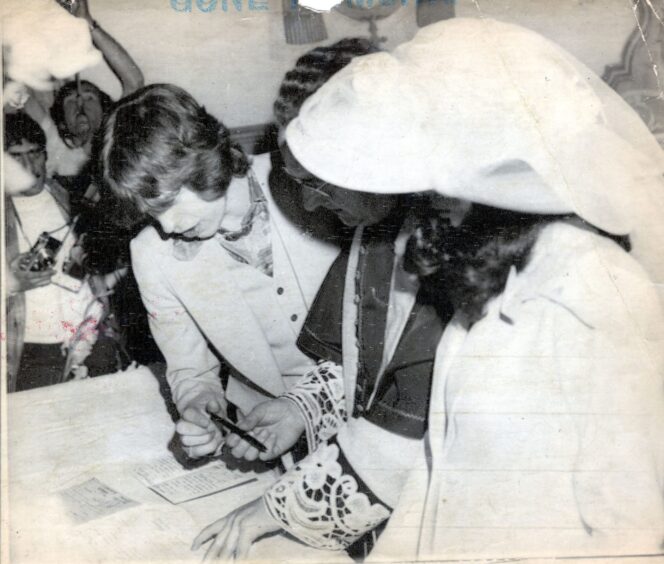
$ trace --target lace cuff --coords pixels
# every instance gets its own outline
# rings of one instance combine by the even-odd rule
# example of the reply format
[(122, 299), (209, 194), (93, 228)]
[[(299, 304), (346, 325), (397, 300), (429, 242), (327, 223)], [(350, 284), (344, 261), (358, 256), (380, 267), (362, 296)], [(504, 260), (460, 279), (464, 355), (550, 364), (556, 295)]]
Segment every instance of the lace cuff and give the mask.
[(358, 482), (352, 475), (344, 473), (339, 460), (340, 450), (336, 444), (323, 444), (314, 452), (284, 474), (264, 495), (265, 504), (272, 517), (289, 533), (312, 547), (331, 550), (343, 550), (390, 516), (390, 510), (381, 503), (372, 503), (367, 495), (358, 491)]
[(325, 442), (336, 434), (347, 418), (343, 380), (341, 366), (331, 361), (320, 362), (317, 367), (304, 375), (290, 390), (281, 396), (293, 401), (298, 407), (305, 421), (307, 441), (310, 453), (315, 451), (321, 443)]

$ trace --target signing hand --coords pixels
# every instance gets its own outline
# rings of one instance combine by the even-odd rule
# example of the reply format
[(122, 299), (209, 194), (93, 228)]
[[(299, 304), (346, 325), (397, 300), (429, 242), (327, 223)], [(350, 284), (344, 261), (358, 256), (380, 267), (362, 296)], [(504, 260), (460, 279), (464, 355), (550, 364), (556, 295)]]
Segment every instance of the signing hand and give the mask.
[(47, 286), (51, 281), (52, 276), (56, 273), (51, 269), (40, 271), (33, 271), (25, 269), (30, 261), (30, 253), (24, 253), (16, 257), (11, 261), (10, 266), (11, 276), (9, 277), (11, 282), (9, 293), (16, 293), (29, 291), (35, 288)]
[(206, 456), (218, 452), (224, 441), (220, 430), (210, 419), (208, 412), (216, 413), (223, 415), (222, 407), (217, 399), (212, 399), (204, 403), (194, 403), (184, 408), (181, 414), (181, 418), (176, 425), (176, 432), (180, 435), (182, 444), (189, 457), (196, 458)]
[(204, 543), (214, 538), (205, 555), (204, 562), (216, 558), (227, 560), (234, 558), (240, 560), (246, 558), (252, 543), (265, 534), (278, 531), (280, 527), (270, 515), (267, 510), (262, 498), (258, 498), (234, 511), (203, 529), (193, 541), (192, 550), (198, 550)]
[(284, 398), (277, 398), (259, 404), (246, 416), (239, 415), (238, 426), (243, 430), (248, 431), (267, 447), (267, 451), (262, 453), (235, 434), (231, 434), (227, 437), (226, 444), (232, 448), (231, 454), (236, 457), (252, 461), (258, 458), (262, 460), (270, 460), (281, 455), (294, 445), (305, 429), (305, 423), (294, 403)]

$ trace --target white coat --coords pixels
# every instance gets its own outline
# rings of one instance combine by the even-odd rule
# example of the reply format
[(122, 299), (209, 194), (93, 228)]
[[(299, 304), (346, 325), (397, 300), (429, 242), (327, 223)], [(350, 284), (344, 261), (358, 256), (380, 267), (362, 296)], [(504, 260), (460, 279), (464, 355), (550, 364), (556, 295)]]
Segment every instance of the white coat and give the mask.
[[(270, 344), (256, 317), (260, 313), (250, 307), (241, 290), (235, 260), (213, 239), (206, 241), (191, 261), (180, 261), (173, 255), (173, 240), (162, 240), (154, 227), (147, 227), (131, 243), (132, 265), (148, 313), (152, 333), (167, 362), (167, 377), (178, 409), (200, 394), (221, 393), (219, 362), (207, 344), (212, 345), (232, 368), (225, 397), (246, 412), (259, 402), (285, 391), (285, 385)], [(279, 210), (271, 196), (267, 180), (270, 169), (269, 154), (254, 157), (252, 168), (268, 201), (272, 242), (274, 278), (279, 291), (275, 291), (273, 299), (279, 301), (291, 324), (293, 349), (303, 321), (321, 283), (338, 252), (333, 245), (313, 238), (292, 222)]]
[(487, 315), (467, 331), (455, 320), (447, 326), (437, 353), (429, 415), (428, 458), (422, 457), (410, 476), (394, 512), (371, 557), (371, 561), (433, 559), (568, 556), (659, 553), (664, 535), (663, 479), (664, 417), (661, 326), (662, 314), (657, 295), (643, 269), (612, 241), (570, 223), (558, 222), (544, 228), (523, 271), (512, 270), (503, 293), (489, 303)]

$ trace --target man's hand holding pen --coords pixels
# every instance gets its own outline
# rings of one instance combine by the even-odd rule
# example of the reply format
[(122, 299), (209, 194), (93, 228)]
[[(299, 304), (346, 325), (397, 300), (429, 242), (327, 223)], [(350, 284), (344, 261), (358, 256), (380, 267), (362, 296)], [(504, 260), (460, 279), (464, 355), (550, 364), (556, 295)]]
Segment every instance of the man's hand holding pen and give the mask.
[[(238, 423), (233, 425), (226, 417), (224, 402), (214, 399), (203, 401), (195, 401), (183, 409), (176, 428), (185, 451), (189, 457), (194, 458), (220, 454), (222, 448), (225, 443), (234, 457), (252, 461), (258, 459), (265, 461), (279, 457), (293, 447), (305, 429), (305, 423), (295, 404), (286, 398), (277, 398), (258, 404), (247, 416), (238, 411)], [(224, 437), (225, 432), (229, 433)]]
[(277, 398), (260, 403), (246, 416), (239, 413), (237, 427), (242, 431), (249, 434), (266, 448), (263, 453), (255, 446), (238, 434), (231, 432), (226, 438), (226, 444), (231, 450), (231, 454), (237, 458), (243, 458), (249, 461), (259, 459), (264, 461), (274, 459), (288, 451), (294, 445), (305, 430), (305, 423), (295, 404), (286, 398)]

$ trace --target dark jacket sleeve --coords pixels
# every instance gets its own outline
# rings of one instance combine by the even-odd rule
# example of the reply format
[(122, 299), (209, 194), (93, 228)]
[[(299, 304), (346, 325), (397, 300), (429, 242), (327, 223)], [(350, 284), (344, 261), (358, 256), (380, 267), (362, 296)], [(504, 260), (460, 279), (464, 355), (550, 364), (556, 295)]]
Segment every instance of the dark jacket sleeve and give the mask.
[(298, 338), (297, 345), (302, 352), (316, 361), (331, 361), (337, 364), (342, 364), (342, 319), (344, 288), (349, 253), (346, 248), (339, 255), (331, 267), (319, 290)]

